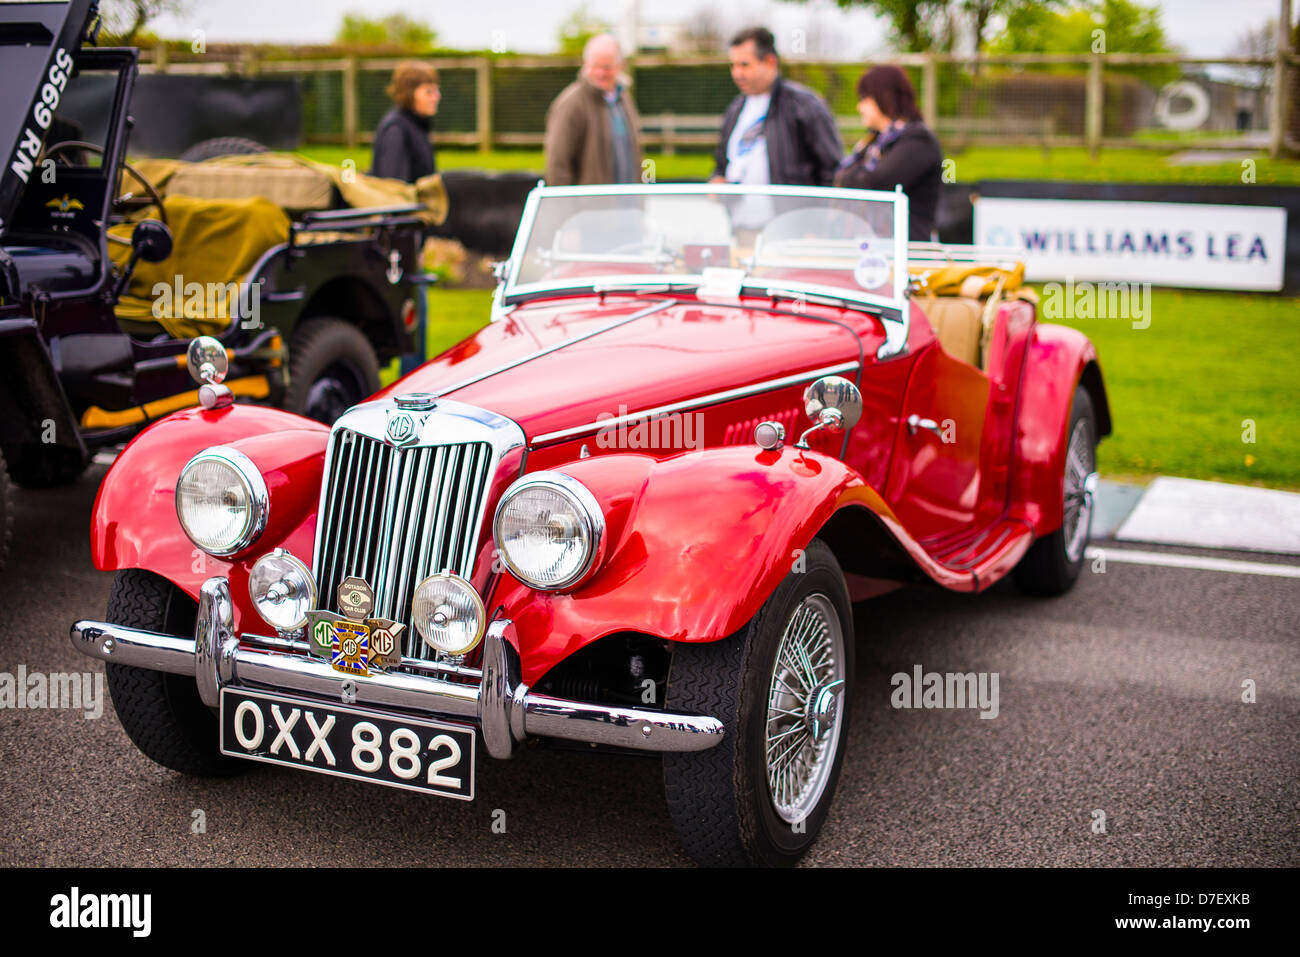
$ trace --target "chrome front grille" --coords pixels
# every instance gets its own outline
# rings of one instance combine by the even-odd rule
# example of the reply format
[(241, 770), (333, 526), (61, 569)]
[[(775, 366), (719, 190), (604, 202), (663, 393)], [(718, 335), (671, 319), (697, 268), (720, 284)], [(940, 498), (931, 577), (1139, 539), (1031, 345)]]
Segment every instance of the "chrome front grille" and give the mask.
[[(317, 530), (314, 569), (322, 607), (337, 612), (337, 587), (345, 577), (358, 576), (370, 584), (376, 594), (373, 615), (409, 624), (414, 589), (426, 576), (447, 570), (470, 579), (490, 481), (496, 455), (490, 442), (469, 442), (396, 448), (380, 440), (337, 425), (331, 437)], [(413, 626), (407, 628), (404, 655), (431, 660), (435, 653), (424, 644)]]

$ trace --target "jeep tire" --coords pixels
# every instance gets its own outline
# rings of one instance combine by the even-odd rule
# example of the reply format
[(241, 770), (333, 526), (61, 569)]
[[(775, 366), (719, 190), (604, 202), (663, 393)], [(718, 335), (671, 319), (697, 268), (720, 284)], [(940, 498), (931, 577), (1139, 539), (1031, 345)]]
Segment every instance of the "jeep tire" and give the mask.
[(29, 444), (10, 447), (7, 459), (8, 472), (13, 483), (27, 489), (43, 489), (68, 485), (80, 477), (89, 465), (89, 457), (83, 457), (79, 450), (56, 444)]
[(198, 142), (182, 152), (178, 159), (184, 162), (201, 162), (206, 160), (229, 155), (249, 155), (269, 152), (269, 148), (258, 142), (242, 137), (232, 136), (212, 138)]
[(305, 321), (294, 331), (290, 344), (289, 382), (284, 401), (284, 408), (330, 425), (341, 414), (379, 389), (379, 363), (371, 343), (355, 325), (341, 319), (320, 317)]
[(2, 452), (0, 455), (0, 571), (4, 568), (7, 556), (12, 530), (15, 505), (12, 493), (12, 487)]

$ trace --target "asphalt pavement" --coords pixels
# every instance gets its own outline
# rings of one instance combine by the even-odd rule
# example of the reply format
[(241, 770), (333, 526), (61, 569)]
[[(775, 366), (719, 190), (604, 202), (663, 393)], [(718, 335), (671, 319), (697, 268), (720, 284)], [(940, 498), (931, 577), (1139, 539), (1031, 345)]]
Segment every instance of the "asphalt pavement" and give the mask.
[[(804, 865), (1300, 866), (1300, 578), (1241, 571), (1256, 562), (1273, 568), (1300, 569), (1297, 556), (1143, 545), (1150, 555), (1209, 556), (1229, 564), (1212, 570), (1130, 561), (1136, 545), (1102, 540), (1077, 586), (1062, 599), (1030, 599), (1006, 581), (977, 597), (910, 588), (855, 607), (858, 660), (847, 757), (829, 820)], [(0, 866), (301, 865), (493, 866), (498, 865), (690, 865), (678, 847), (665, 804), (658, 760), (542, 749), (498, 763), (479, 751), (478, 798), (470, 804), (250, 762), (248, 774), (224, 781), (187, 778), (154, 765), (134, 748), (106, 700), (98, 719), (73, 710), (0, 707)], [(70, 489), (20, 493), (10, 565), (0, 576), (6, 626), (0, 630), (0, 674), (102, 673), (102, 665), (76, 653), (66, 637), (72, 620), (102, 616), (112, 578), (91, 566), (87, 530), (95, 490), (107, 467), (98, 463)], [(897, 674), (912, 674), (918, 664), (924, 671), (998, 674), (998, 716), (986, 720), (974, 709), (902, 709), (890, 704)]]

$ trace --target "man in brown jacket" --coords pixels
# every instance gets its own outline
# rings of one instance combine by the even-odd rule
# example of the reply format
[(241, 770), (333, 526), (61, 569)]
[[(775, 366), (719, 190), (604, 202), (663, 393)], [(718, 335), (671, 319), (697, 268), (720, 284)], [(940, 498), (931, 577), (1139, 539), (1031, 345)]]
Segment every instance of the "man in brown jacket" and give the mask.
[(641, 153), (639, 135), (639, 116), (630, 96), (618, 80), (624, 63), (616, 39), (607, 33), (589, 39), (583, 54), (583, 65), (578, 79), (559, 94), (548, 109), (545, 135), (546, 183), (553, 186), (639, 182), (641, 178)]

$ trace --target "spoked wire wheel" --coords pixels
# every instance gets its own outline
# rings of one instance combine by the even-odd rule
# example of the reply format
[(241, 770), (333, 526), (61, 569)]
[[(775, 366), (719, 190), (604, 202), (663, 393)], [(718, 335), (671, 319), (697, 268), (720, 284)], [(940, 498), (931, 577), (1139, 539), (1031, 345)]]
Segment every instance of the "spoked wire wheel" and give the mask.
[(707, 750), (664, 753), (665, 792), (673, 824), (687, 852), (700, 864), (714, 866), (792, 865), (811, 847), (827, 819), (844, 759), (852, 706), (854, 668), (853, 617), (844, 575), (830, 547), (814, 538), (805, 551), (806, 567), (789, 572), (745, 626), (725, 640), (680, 644), (673, 649), (666, 699), (667, 710), (714, 716), (723, 721), (726, 735)]
[(1079, 562), (1088, 539), (1092, 507), (1092, 500), (1085, 487), (1086, 478), (1095, 471), (1096, 463), (1095, 441), (1092, 435), (1092, 422), (1088, 419), (1079, 419), (1074, 426), (1067, 451), (1064, 481), (1064, 493), (1063, 534), (1067, 559), (1071, 562)]
[(844, 638), (838, 617), (828, 596), (819, 593), (808, 596), (798, 605), (786, 625), (773, 668), (768, 693), (765, 732), (766, 773), (769, 793), (778, 817), (789, 823), (801, 822), (820, 801), (829, 780), (834, 762), (842, 714), (838, 699), (844, 684)]

